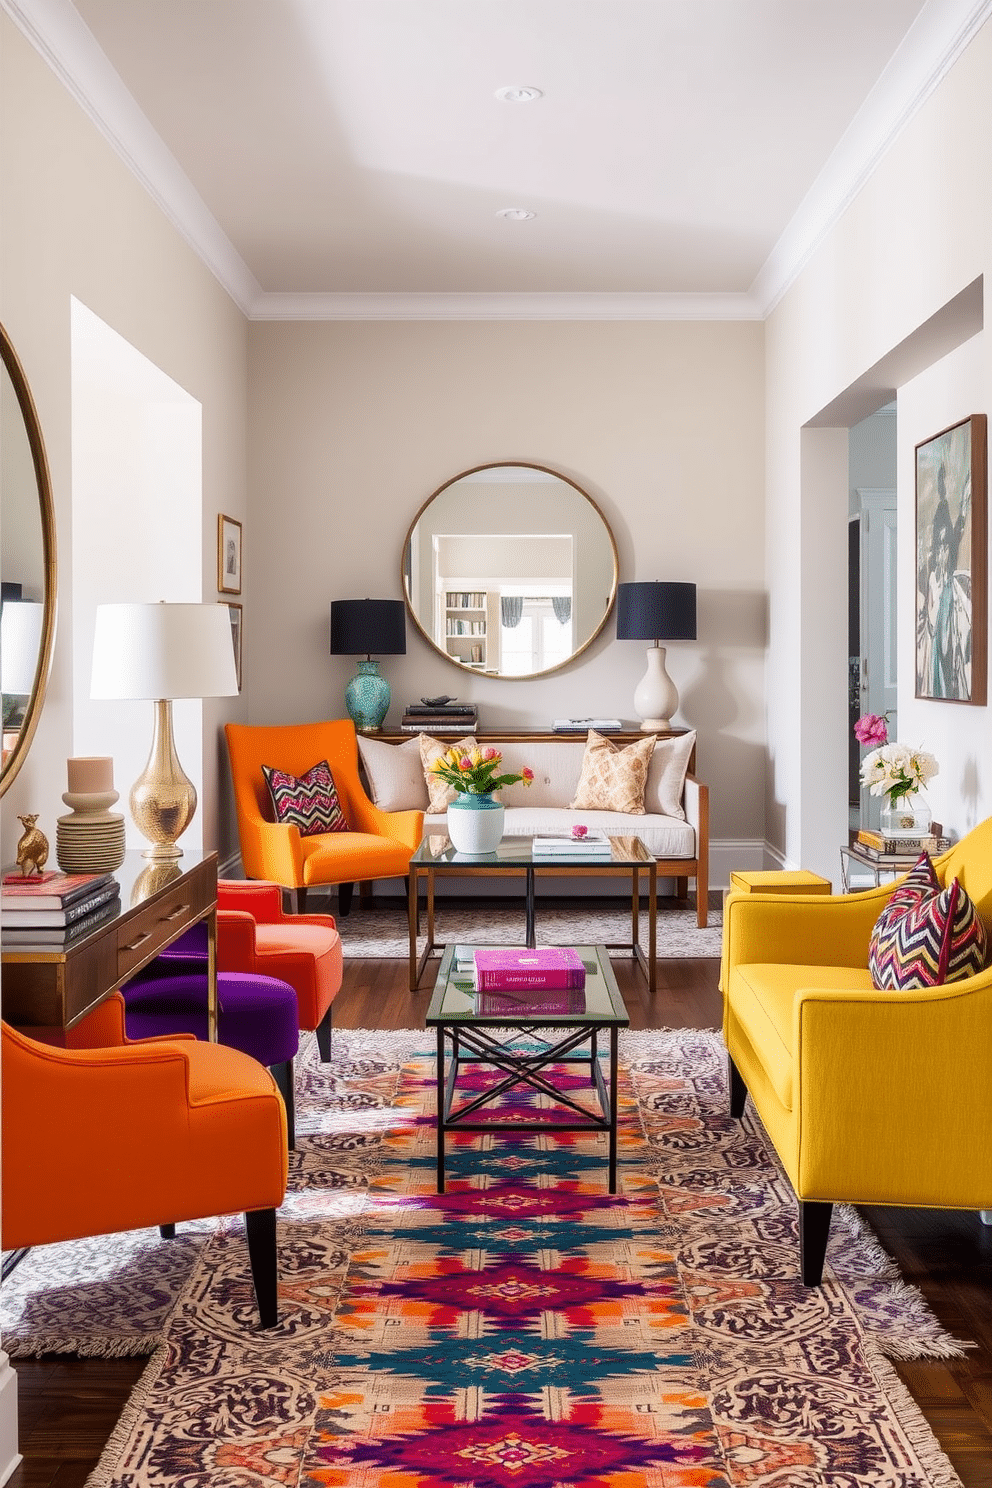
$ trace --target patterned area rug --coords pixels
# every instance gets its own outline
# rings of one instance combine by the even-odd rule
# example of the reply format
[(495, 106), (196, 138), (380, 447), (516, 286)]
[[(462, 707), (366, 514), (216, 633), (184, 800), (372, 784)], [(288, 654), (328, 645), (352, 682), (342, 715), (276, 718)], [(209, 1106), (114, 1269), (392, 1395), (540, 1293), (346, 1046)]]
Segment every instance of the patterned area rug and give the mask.
[[(572, 907), (546, 907), (537, 901), (536, 926), (538, 944), (597, 944), (629, 942), (631, 937), (630, 908), (625, 900), (615, 908), (587, 907), (578, 902)], [(436, 937), (443, 942), (522, 944), (525, 931), (524, 907), (521, 901), (479, 901), (475, 906), (450, 906), (438, 898), (436, 916)], [(337, 919), (345, 957), (387, 958), (406, 957), (409, 953), (408, 922), (405, 907), (383, 905), (363, 910), (356, 905), (349, 915)], [(657, 956), (663, 960), (721, 956), (722, 912), (710, 909), (706, 929), (697, 927), (695, 909), (668, 907), (662, 900), (657, 914)], [(639, 917), (639, 940), (647, 951), (648, 923), (645, 909)], [(422, 951), (425, 941), (422, 936), (418, 945)]]
[[(464, 1134), (449, 1146), (447, 1194), (434, 1192), (433, 1070), (425, 1034), (337, 1034), (334, 1063), (320, 1068), (309, 1040), (301, 1069), (299, 1144), (280, 1227), (281, 1323), (257, 1333), (241, 1222), (220, 1221), (202, 1245), (163, 1335), (89, 1487), (161, 1488), (179, 1483), (316, 1488), (937, 1488), (961, 1485), (885, 1358), (960, 1353), (853, 1214), (841, 1209), (831, 1238), (825, 1286), (808, 1291), (798, 1283), (795, 1201), (758, 1124), (730, 1120), (719, 1036), (689, 1031), (622, 1035), (621, 1193), (607, 1195), (605, 1139), (597, 1135)], [(516, 1093), (516, 1110), (548, 1099)], [(586, 1090), (588, 1079), (566, 1076), (571, 1090)], [(471, 1083), (492, 1078), (483, 1066)]]

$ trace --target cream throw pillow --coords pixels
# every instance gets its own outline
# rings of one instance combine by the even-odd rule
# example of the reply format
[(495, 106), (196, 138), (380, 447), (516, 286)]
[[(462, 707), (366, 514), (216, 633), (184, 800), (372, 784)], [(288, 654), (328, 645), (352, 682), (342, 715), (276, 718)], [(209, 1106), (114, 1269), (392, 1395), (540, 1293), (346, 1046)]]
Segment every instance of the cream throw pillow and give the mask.
[(397, 811), (414, 809), (426, 812), (428, 808), (428, 795), (425, 783), (418, 736), (412, 736), (401, 744), (395, 745), (359, 734), (358, 746), (372, 801), (380, 810)]
[(673, 738), (657, 738), (650, 764), (644, 798), (645, 812), (653, 814), (660, 814), (679, 820), (686, 819), (682, 801), (685, 777), (696, 740), (696, 731), (691, 731)]
[(621, 748), (592, 728), (588, 734), (576, 795), (570, 805), (573, 810), (602, 810), (628, 814), (645, 814), (644, 795), (650, 763), (656, 740), (654, 734)]
[(451, 786), (431, 773), (431, 767), (437, 759), (449, 749), (455, 746), (470, 751), (478, 747), (477, 740), (471, 735), (458, 740), (440, 740), (425, 734), (418, 735), (423, 771), (429, 797), (429, 814), (441, 814), (458, 794)]

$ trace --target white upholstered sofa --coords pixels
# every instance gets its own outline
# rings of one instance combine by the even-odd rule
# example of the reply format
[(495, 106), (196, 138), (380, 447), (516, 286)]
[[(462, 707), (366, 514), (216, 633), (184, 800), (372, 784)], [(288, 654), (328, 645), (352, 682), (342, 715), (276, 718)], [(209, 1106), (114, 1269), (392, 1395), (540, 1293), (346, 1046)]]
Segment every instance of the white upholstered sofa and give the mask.
[[(577, 822), (617, 835), (637, 835), (657, 858), (659, 876), (675, 879), (675, 894), (684, 899), (690, 878), (695, 882), (698, 926), (707, 924), (708, 866), (708, 788), (692, 775), (695, 734), (658, 739), (650, 764), (644, 799), (644, 815), (572, 809), (569, 803), (575, 798), (586, 742), (583, 737), (542, 739), (501, 738), (488, 730), (475, 741), (481, 746), (492, 745), (501, 751), (504, 771), (514, 774), (526, 766), (535, 772), (532, 784), (505, 787), (499, 795), (506, 809), (504, 836), (569, 831)], [(399, 743), (359, 735), (359, 749), (371, 799), (383, 810), (419, 809), (425, 812), (424, 833), (445, 831), (445, 813), (431, 814), (421, 758), (419, 736), (413, 735)]]

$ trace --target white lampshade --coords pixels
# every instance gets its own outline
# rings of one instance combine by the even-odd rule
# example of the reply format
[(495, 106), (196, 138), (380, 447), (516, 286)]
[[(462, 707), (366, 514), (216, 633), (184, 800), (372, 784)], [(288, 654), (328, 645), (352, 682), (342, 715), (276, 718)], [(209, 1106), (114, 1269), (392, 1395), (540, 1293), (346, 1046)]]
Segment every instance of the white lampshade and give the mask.
[(8, 600), (3, 606), (0, 622), (0, 689), (4, 694), (30, 696), (34, 686), (41, 641), (45, 605), (38, 601)]
[(112, 603), (97, 606), (90, 697), (97, 699), (171, 699), (217, 697), (237, 694), (238, 688), (229, 610), (224, 604), (164, 603)]

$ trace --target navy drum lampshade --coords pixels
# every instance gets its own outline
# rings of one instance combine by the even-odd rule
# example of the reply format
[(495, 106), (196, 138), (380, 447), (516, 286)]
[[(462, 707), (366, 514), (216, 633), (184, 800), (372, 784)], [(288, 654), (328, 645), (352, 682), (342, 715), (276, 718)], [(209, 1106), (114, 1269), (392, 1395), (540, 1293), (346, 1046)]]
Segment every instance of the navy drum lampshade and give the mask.
[(373, 658), (373, 653), (380, 655), (406, 654), (405, 605), (402, 600), (362, 599), (331, 601), (330, 651), (332, 655), (364, 655), (365, 659), (358, 662), (358, 671), (345, 690), (346, 707), (359, 732), (370, 733), (380, 730), (391, 701), (390, 687), (379, 672), (378, 661)]
[(696, 584), (688, 582), (651, 581), (619, 583), (617, 593), (617, 639), (652, 641), (647, 653), (647, 669), (634, 694), (634, 709), (640, 718), (642, 731), (668, 730), (678, 705), (679, 694), (665, 667), (666, 649), (658, 643), (663, 641), (696, 639)]

